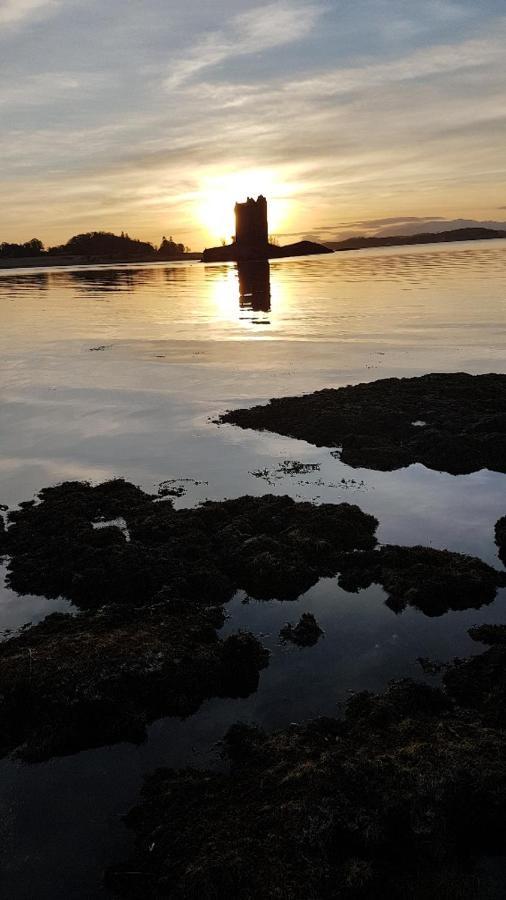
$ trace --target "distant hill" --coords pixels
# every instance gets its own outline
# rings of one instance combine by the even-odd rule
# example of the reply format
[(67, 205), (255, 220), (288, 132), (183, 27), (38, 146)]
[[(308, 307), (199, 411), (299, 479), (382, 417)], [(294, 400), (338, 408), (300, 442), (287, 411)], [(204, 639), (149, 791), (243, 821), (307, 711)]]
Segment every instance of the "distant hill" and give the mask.
[(342, 251), (369, 248), (402, 245), (409, 245), (450, 242), (481, 240), (506, 238), (506, 231), (502, 231), (483, 227), (469, 227), (433, 233), (421, 233), (413, 235), (399, 235), (383, 237), (373, 237), (359, 236), (336, 242), (327, 242), (327, 246), (336, 251)]
[(191, 253), (184, 244), (175, 242), (172, 238), (163, 237), (159, 247), (147, 242), (132, 238), (124, 232), (119, 235), (110, 232), (94, 231), (73, 236), (65, 244), (45, 249), (42, 241), (35, 238), (22, 244), (0, 242), (0, 268), (18, 266), (104, 263), (113, 262), (137, 262), (166, 261), (182, 259), (200, 259), (200, 253)]

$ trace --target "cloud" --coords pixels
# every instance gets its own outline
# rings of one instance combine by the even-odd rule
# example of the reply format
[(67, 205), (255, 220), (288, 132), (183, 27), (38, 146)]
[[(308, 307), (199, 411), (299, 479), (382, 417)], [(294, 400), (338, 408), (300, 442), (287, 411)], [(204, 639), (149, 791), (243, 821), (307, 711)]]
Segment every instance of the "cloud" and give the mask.
[(14, 107), (18, 110), (24, 106), (41, 108), (41, 106), (58, 103), (68, 95), (75, 95), (79, 91), (79, 98), (82, 102), (83, 92), (89, 90), (92, 86), (98, 88), (102, 82), (101, 76), (83, 75), (70, 72), (48, 72), (29, 76), (19, 81), (3, 82), (0, 86), (0, 107)]
[[(147, 0), (143, 5), (119, 0), (66, 1), (57, 20), (35, 30), (21, 27), (0, 56), (1, 155), (0, 202), (4, 238), (21, 239), (37, 232), (46, 242), (59, 243), (75, 231), (101, 227), (129, 231), (154, 241), (170, 227), (196, 248), (206, 241), (198, 210), (208, 182), (261, 169), (269, 172), (279, 197), (291, 202), (289, 218), (278, 229), (337, 238), (350, 231), (376, 233), (385, 228), (432, 230), (425, 222), (449, 223), (457, 216), (495, 217), (506, 182), (504, 84), (506, 18), (479, 19), (473, 30), (439, 29), (438, 23), (456, 4), (437, 3), (440, 15), (430, 38), (423, 14), (423, 46), (411, 47), (409, 40), (385, 45), (369, 35), (381, 11), (386, 25), (406, 8), (401, 0), (345, 0), (340, 3), (296, 0), (216, 0), (215, 5), (187, 0), (166, 18), (167, 0)], [(168, 101), (160, 87), (168, 82), (172, 92)]]
[(346, 68), (340, 67), (330, 71), (323, 72), (315, 77), (289, 82), (285, 88), (286, 92), (309, 96), (325, 96), (330, 97), (373, 88), (391, 83), (417, 81), (437, 75), (447, 75), (504, 61), (504, 43), (506, 36), (506, 18), (498, 21), (495, 36), (484, 39), (475, 39), (439, 46), (424, 48), (384, 63), (368, 63), (365, 59), (362, 65)]
[(258, 53), (300, 40), (310, 32), (324, 9), (321, 5), (313, 3), (294, 3), (287, 0), (279, 0), (254, 10), (236, 15), (228, 28), (213, 32), (174, 62), (170, 73), (165, 82), (165, 86), (170, 90), (178, 87), (201, 71), (219, 65), (228, 59)]
[(48, 12), (52, 9), (57, 6), (57, 0), (0, 0), (0, 25), (13, 25), (18, 23), (42, 12)]

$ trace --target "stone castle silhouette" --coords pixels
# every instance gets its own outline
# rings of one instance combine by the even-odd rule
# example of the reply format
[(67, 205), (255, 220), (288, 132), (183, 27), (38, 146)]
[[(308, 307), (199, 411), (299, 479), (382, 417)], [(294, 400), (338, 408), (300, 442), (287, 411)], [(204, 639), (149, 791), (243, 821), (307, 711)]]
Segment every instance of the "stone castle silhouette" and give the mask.
[(237, 247), (264, 247), (268, 246), (268, 225), (267, 202), (266, 198), (260, 194), (256, 201), (252, 198), (248, 198), (245, 203), (236, 203), (235, 208), (236, 231), (235, 238), (235, 243)]
[(267, 199), (261, 195), (255, 199), (248, 197), (246, 202), (236, 203), (235, 208), (236, 231), (234, 240), (232, 244), (220, 247), (209, 248), (203, 251), (202, 262), (213, 262), (257, 260), (333, 252), (329, 248), (311, 241), (302, 241), (280, 247), (269, 242)]

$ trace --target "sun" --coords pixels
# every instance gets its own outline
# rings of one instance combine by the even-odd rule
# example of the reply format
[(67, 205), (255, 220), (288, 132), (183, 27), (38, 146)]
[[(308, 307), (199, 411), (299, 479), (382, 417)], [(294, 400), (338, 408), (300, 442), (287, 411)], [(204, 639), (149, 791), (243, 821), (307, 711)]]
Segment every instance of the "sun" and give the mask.
[(242, 171), (238, 173), (228, 173), (204, 179), (196, 199), (196, 215), (209, 240), (216, 244), (223, 242), (230, 243), (235, 231), (234, 207), (236, 202), (242, 202), (249, 196), (256, 197), (260, 194), (267, 196), (269, 207), (269, 226), (270, 234), (275, 235), (283, 226), (289, 214), (290, 200), (284, 196), (285, 192), (272, 171), (264, 169)]

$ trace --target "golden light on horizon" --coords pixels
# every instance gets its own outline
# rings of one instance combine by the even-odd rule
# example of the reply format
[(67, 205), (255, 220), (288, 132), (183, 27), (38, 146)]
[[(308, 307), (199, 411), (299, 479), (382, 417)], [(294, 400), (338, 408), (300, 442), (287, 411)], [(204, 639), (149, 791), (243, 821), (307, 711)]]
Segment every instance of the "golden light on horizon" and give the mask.
[(289, 218), (291, 200), (281, 195), (284, 191), (272, 170), (259, 169), (225, 174), (206, 179), (203, 183), (196, 199), (196, 216), (212, 242), (218, 244), (223, 241), (229, 243), (235, 232), (234, 206), (236, 202), (243, 202), (250, 196), (255, 198), (261, 193), (268, 199), (269, 230), (271, 235), (275, 235), (284, 228)]

